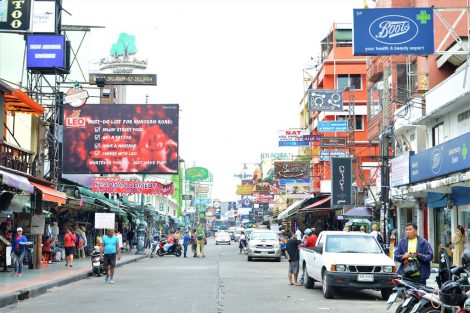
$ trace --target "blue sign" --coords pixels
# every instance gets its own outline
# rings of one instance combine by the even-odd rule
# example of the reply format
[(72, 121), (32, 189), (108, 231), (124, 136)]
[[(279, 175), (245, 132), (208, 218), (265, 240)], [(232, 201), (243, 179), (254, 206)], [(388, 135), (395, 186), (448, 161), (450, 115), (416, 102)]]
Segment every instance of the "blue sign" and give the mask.
[(212, 199), (210, 198), (196, 198), (194, 204), (197, 205), (208, 205), (212, 204)]
[(347, 157), (348, 155), (349, 154), (345, 151), (340, 151), (335, 150), (331, 151), (320, 151), (320, 161), (330, 161), (332, 157)]
[(373, 9), (354, 9), (353, 44), (353, 55), (425, 55), (434, 53), (434, 33), (433, 8), (375, 8)]
[(282, 185), (292, 184), (299, 183), (311, 183), (311, 180), (309, 179), (279, 179), (279, 184)]
[(310, 146), (310, 141), (279, 141), (279, 146)]
[(47, 69), (56, 68), (61, 69), (65, 68), (65, 38), (61, 35), (29, 35), (27, 38), (27, 69)]
[(349, 131), (348, 126), (348, 121), (346, 120), (340, 120), (336, 121), (319, 121), (318, 124), (317, 131), (320, 132), (347, 132)]
[(438, 177), (465, 170), (470, 169), (470, 156), (469, 152), (470, 144), (470, 132), (414, 155), (410, 156), (410, 182), (414, 183)]

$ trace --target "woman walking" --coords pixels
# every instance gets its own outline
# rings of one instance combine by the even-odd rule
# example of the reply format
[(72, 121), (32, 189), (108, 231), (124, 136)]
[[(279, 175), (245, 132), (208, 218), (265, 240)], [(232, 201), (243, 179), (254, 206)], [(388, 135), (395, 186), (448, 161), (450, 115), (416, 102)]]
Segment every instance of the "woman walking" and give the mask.
[(239, 254), (242, 254), (243, 250), (245, 249), (247, 245), (246, 236), (244, 232), (242, 230), (239, 240), (239, 246), (240, 250)]
[(465, 245), (467, 243), (467, 239), (465, 234), (465, 230), (462, 225), (458, 225), (457, 228), (456, 233), (452, 238), (452, 243), (454, 248), (453, 255), (453, 266), (457, 266), (461, 265), (461, 260)]
[(73, 261), (77, 240), (77, 235), (74, 233), (72, 228), (69, 228), (67, 232), (64, 237), (64, 246), (65, 250), (66, 260), (65, 266), (68, 267), (73, 267)]

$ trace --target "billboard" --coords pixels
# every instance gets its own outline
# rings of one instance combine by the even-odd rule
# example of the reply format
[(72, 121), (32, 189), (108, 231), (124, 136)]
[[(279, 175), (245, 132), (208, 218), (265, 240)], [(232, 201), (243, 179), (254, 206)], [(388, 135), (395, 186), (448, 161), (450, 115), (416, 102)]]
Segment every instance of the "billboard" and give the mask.
[(64, 105), (64, 119), (63, 142), (63, 161), (62, 170), (64, 174), (107, 173), (173, 174), (178, 174), (178, 120), (179, 108), (177, 104), (164, 105), (100, 104), (87, 104), (79, 108), (75, 108), (69, 105)]
[(308, 146), (310, 145), (310, 141), (306, 140), (304, 140), (304, 136), (310, 135), (310, 130), (298, 129), (291, 129), (289, 130), (280, 130), (279, 133), (279, 146)]
[(349, 130), (348, 125), (348, 121), (346, 120), (340, 120), (336, 121), (320, 121), (318, 122), (317, 131), (320, 132), (348, 132)]
[(295, 161), (288, 161), (284, 162), (274, 162), (275, 179), (287, 179), (285, 180), (293, 179), (297, 180), (306, 179), (310, 179), (309, 168), (309, 162)]
[(332, 197), (331, 202), (332, 206), (339, 206), (352, 205), (352, 158), (332, 158), (331, 161), (331, 191)]
[(238, 185), (237, 187), (236, 194), (239, 195), (252, 195), (252, 191), (253, 187), (252, 185)]
[(0, 33), (4, 32), (23, 33), (31, 31), (32, 21), (32, 8), (33, 0), (23, 0), (19, 1), (15, 0), (0, 0)]
[(185, 173), (186, 179), (188, 179), (190, 181), (200, 181), (205, 180), (209, 178), (209, 173), (208, 169), (201, 167), (194, 167), (186, 169)]
[(434, 53), (434, 33), (433, 8), (375, 8), (373, 9), (354, 9), (353, 34), (353, 54), (370, 56), (379, 55), (425, 55)]
[(92, 179), (92, 191), (98, 193), (109, 193), (132, 194), (164, 195), (174, 195), (174, 183), (165, 184), (155, 181), (146, 181), (128, 180), (124, 180), (117, 178), (101, 177), (97, 177)]
[(50, 69), (55, 68), (62, 69), (66, 68), (65, 37), (61, 35), (27, 35), (27, 69)]
[(343, 90), (328, 90), (316, 89), (318, 90), (308, 89), (308, 111), (343, 111)]
[(311, 184), (309, 183), (289, 183), (291, 184), (286, 184), (286, 194), (287, 198), (300, 199), (302, 199), (310, 197), (310, 188)]
[(410, 154), (412, 153), (408, 152), (392, 159), (391, 158), (391, 162), (390, 183), (391, 187), (395, 187), (410, 184)]
[(46, 1), (42, 0), (40, 1), (35, 1), (33, 11), (33, 33), (55, 33), (57, 28), (56, 23), (56, 16), (57, 4), (55, 0)]

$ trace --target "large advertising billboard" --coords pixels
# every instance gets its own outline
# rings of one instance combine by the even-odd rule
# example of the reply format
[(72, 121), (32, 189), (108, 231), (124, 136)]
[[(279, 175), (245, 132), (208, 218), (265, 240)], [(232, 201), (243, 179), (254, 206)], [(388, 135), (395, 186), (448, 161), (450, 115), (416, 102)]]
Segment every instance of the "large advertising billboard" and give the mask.
[(61, 35), (29, 35), (27, 38), (27, 69), (46, 69), (57, 68), (62, 69), (66, 67), (65, 44), (65, 37)]
[(178, 174), (178, 122), (179, 108), (178, 104), (158, 105), (147, 104), (143, 105), (121, 104), (87, 104), (78, 108), (65, 104), (64, 109), (63, 152), (63, 162), (62, 169), (65, 174), (105, 173)]
[(353, 36), (353, 54), (370, 56), (377, 55), (425, 55), (434, 53), (434, 33), (433, 8), (375, 8), (373, 9), (354, 9)]
[(352, 205), (352, 158), (332, 158), (331, 161), (331, 193), (332, 197), (331, 202), (332, 206), (337, 206)]

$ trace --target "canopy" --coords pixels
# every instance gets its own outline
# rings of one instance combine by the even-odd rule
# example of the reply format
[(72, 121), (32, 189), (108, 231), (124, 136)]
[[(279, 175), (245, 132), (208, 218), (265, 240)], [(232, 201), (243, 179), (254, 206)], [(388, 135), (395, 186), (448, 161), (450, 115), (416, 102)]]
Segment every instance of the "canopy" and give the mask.
[(34, 193), (34, 187), (29, 181), (26, 177), (21, 176), (8, 172), (0, 170), (0, 174), (2, 177), (1, 182), (5, 185), (12, 187), (16, 189), (30, 193)]
[(351, 219), (344, 225), (349, 226), (370, 226), (371, 224), (371, 222), (369, 220), (365, 219)]
[(44, 108), (33, 100), (29, 96), (19, 89), (14, 89), (4, 82), (0, 81), (0, 90), (4, 91), (5, 105), (5, 110), (12, 112), (17, 112), (33, 114), (39, 116), (43, 115)]
[(46, 201), (55, 202), (59, 204), (60, 205), (64, 205), (66, 202), (66, 193), (56, 190), (47, 186), (42, 185), (37, 183), (32, 182), (30, 183), (43, 192), (43, 200)]
[(290, 216), (291, 216), (297, 212), (296, 209), (302, 205), (305, 202), (311, 198), (307, 198), (305, 199), (298, 200), (291, 205), (286, 209), (279, 214), (277, 218), (279, 220), (283, 220)]
[(317, 201), (310, 205), (306, 207), (301, 209), (300, 211), (304, 212), (307, 211), (312, 211), (330, 209), (330, 207), (319, 207), (323, 204), (331, 200), (331, 196), (329, 196), (325, 198)]
[(372, 208), (366, 207), (360, 206), (362, 207), (355, 207), (349, 210), (342, 215), (345, 217), (371, 217), (372, 215)]

